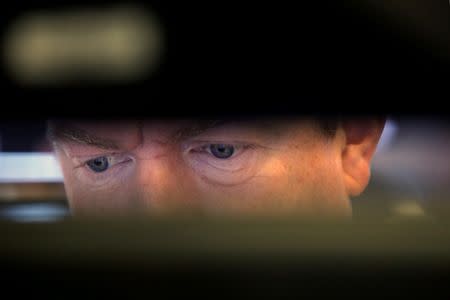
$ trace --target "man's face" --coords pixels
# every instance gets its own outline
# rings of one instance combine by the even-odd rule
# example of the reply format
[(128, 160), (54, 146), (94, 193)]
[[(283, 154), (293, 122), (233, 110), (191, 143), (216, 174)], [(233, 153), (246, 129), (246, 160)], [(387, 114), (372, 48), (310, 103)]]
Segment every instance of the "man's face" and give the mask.
[(172, 121), (118, 122), (68, 122), (55, 126), (55, 150), (62, 167), (66, 192), (73, 213), (124, 213), (132, 211), (153, 213), (182, 212), (194, 211), (209, 214), (235, 214), (245, 213), (256, 214), (291, 213), (311, 215), (330, 215), (347, 216), (351, 214), (351, 208), (344, 182), (344, 174), (342, 166), (342, 152), (345, 139), (338, 132), (334, 135), (325, 134), (317, 122), (306, 120), (274, 121), (261, 120), (241, 122)]

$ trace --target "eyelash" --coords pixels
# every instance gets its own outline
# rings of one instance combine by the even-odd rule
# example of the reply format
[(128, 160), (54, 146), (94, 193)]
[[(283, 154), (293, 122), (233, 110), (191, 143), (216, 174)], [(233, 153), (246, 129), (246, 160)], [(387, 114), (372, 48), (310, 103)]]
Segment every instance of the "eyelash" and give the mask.
[[(74, 175), (81, 181), (90, 186), (90, 188), (102, 188), (108, 185), (113, 184), (118, 184), (126, 175), (121, 172), (130, 168), (123, 169), (122, 167), (126, 167), (128, 165), (126, 163), (134, 160), (132, 156), (121, 153), (107, 153), (107, 154), (85, 157), (77, 157), (77, 163), (74, 169), (75, 173)], [(104, 172), (95, 172), (88, 167), (87, 163), (92, 160), (101, 157), (110, 157), (109, 161), (113, 161)]]
[[(224, 171), (228, 171), (227, 169), (235, 164), (240, 159), (242, 155), (249, 154), (248, 152), (258, 147), (254, 144), (245, 143), (241, 142), (228, 142), (221, 141), (217, 142), (201, 142), (196, 144), (199, 146), (193, 146), (189, 152), (201, 158), (198, 159), (214, 168)], [(218, 158), (212, 153), (210, 149), (211, 145), (216, 145), (218, 144), (230, 145), (234, 147), (234, 153), (228, 158)]]
[[(190, 151), (197, 153), (207, 153), (211, 156), (216, 159), (223, 160), (223, 161), (230, 160), (240, 155), (243, 151), (254, 148), (256, 146), (251, 144), (235, 143), (218, 142), (216, 143), (208, 143), (198, 147), (193, 147)], [(222, 159), (215, 157), (209, 148), (213, 145), (217, 145), (219, 144), (233, 146), (235, 151), (230, 158)], [(240, 154), (236, 154), (237, 151)]]
[[(118, 169), (116, 168), (125, 163), (133, 160), (132, 157), (117, 153), (113, 153), (109, 154), (106, 154), (93, 157), (89, 157), (89, 159), (86, 159), (81, 162), (75, 167), (76, 169), (80, 168), (84, 171), (88, 173), (88, 176), (94, 177), (96, 181), (97, 180), (103, 180), (111, 177), (112, 173)], [(109, 165), (107, 169), (103, 172), (96, 172), (91, 169), (87, 164), (93, 160), (102, 157), (107, 157)]]

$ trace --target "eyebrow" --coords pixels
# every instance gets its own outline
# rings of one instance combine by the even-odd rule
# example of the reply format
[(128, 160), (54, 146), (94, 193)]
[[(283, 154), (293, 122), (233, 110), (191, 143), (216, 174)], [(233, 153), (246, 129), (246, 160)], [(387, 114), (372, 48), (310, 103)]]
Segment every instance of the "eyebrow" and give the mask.
[(51, 141), (56, 141), (58, 140), (75, 142), (75, 143), (87, 145), (107, 150), (120, 150), (120, 147), (117, 142), (111, 139), (102, 138), (92, 134), (82, 129), (66, 125), (52, 123), (48, 125), (47, 138)]
[(216, 128), (224, 125), (231, 122), (228, 120), (206, 120), (208, 121), (203, 121), (197, 122), (185, 128), (178, 130), (171, 136), (173, 140), (178, 141), (184, 140), (190, 138), (192, 138), (201, 134), (207, 131), (208, 130)]
[[(112, 139), (103, 138), (90, 133), (84, 130), (67, 124), (56, 122), (49, 122), (47, 137), (50, 141), (68, 141), (91, 146), (106, 150), (120, 150), (121, 148), (118, 143), (118, 142)], [(170, 137), (173, 142), (178, 142), (195, 137), (211, 129), (214, 129), (234, 122), (232, 120), (216, 119), (214, 120), (204, 120), (195, 122), (184, 128), (175, 131)], [(273, 126), (269, 126), (264, 122), (259, 122), (258, 126), (265, 131), (269, 131), (273, 130)], [(138, 128), (141, 133), (142, 123), (138, 121)]]
[[(106, 150), (120, 150), (121, 148), (115, 140), (100, 137), (88, 132), (85, 130), (72, 126), (63, 122), (48, 122), (47, 139), (50, 141), (70, 141), (75, 143), (97, 147)], [(206, 131), (223, 125), (230, 121), (220, 120), (208, 120), (206, 121), (202, 121), (196, 122), (184, 128), (175, 131), (170, 137), (174, 141), (179, 141), (197, 136)], [(138, 122), (138, 129), (141, 131), (142, 122)]]

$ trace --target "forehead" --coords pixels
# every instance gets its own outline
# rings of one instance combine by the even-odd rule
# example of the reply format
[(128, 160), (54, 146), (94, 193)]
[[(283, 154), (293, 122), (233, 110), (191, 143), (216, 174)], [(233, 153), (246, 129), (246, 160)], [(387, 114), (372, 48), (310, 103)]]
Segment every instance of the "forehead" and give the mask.
[(218, 122), (204, 121), (168, 120), (110, 120), (106, 121), (84, 120), (72, 120), (70, 121), (64, 121), (50, 122), (49, 131), (50, 138), (56, 140), (64, 140), (68, 138), (74, 140), (73, 137), (77, 137), (76, 139), (86, 140), (89, 137), (101, 138), (109, 140), (132, 140), (142, 138), (143, 131), (152, 131), (161, 135), (183, 130), (191, 130), (203, 128), (216, 124)]
[(68, 122), (61, 123), (57, 125), (61, 130), (68, 129), (77, 129), (88, 132), (92, 132), (98, 135), (106, 138), (110, 137), (112, 138), (131, 137), (138, 134), (140, 122), (136, 121), (72, 121)]
[(106, 121), (84, 120), (74, 120), (68, 121), (50, 122), (49, 136), (55, 140), (63, 140), (68, 138), (72, 140), (80, 139), (85, 141), (90, 137), (95, 136), (97, 140), (100, 137), (107, 140), (123, 140), (136, 141), (144, 135), (151, 133), (157, 136), (169, 136), (173, 138), (182, 138), (197, 135), (209, 130), (213, 129), (215, 133), (219, 132), (224, 133), (255, 133), (269, 135), (279, 136), (305, 127), (306, 120), (302, 119), (248, 119), (244, 120), (234, 119), (214, 120), (110, 120)]

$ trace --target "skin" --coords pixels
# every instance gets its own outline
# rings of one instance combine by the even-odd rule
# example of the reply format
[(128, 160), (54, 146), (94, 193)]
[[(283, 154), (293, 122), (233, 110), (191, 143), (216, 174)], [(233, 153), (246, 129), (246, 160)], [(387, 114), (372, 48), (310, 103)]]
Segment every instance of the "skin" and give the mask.
[[(370, 161), (381, 133), (384, 122), (377, 120), (352, 121), (339, 125), (335, 133), (331, 135), (324, 133), (317, 121), (310, 120), (238, 121), (202, 127), (194, 121), (176, 121), (77, 122), (66, 122), (63, 128), (73, 128), (78, 134), (68, 133), (63, 130), (53, 138), (54, 149), (63, 171), (65, 188), (72, 212), (77, 215), (90, 214), (127, 214), (131, 212), (155, 214), (182, 213), (197, 213), (209, 215), (244, 214), (298, 214), (306, 216), (328, 216), (351, 217), (350, 197), (360, 194), (367, 185), (370, 175)], [(235, 151), (229, 158), (217, 158), (211, 151), (211, 144), (227, 144)], [(110, 167), (102, 172), (94, 172), (86, 162), (99, 157), (108, 157)]]

